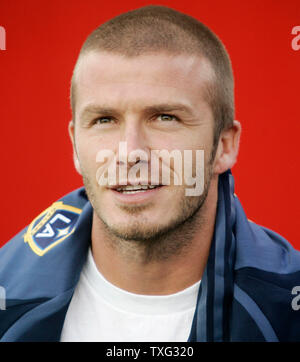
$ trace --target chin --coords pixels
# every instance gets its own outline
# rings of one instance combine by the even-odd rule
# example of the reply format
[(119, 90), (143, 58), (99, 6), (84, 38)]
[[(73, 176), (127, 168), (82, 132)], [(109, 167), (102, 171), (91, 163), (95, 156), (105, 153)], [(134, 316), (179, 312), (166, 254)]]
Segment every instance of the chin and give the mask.
[(127, 218), (120, 218), (119, 223), (116, 219), (113, 223), (105, 219), (107, 218), (101, 218), (101, 220), (105, 226), (108, 231), (113, 235), (124, 240), (140, 241), (147, 240), (155, 239), (162, 234), (163, 230), (169, 229), (169, 223), (162, 224), (160, 219), (160, 224), (158, 224), (158, 220), (148, 220), (144, 218), (140, 217), (132, 217), (132, 215)]

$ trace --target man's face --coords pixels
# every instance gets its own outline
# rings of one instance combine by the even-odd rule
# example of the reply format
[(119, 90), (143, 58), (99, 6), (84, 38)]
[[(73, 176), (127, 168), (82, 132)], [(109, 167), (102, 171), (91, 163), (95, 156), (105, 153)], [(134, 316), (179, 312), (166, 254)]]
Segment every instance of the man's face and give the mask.
[[(105, 52), (91, 52), (82, 57), (76, 74), (76, 98), (74, 144), (87, 193), (97, 216), (114, 234), (127, 239), (139, 240), (152, 238), (181, 224), (200, 208), (205, 198), (209, 184), (214, 123), (211, 109), (204, 99), (205, 88), (212, 75), (211, 67), (206, 60), (197, 56), (179, 55), (173, 56), (162, 53), (144, 55), (132, 58)], [(152, 150), (179, 150), (182, 154), (184, 150), (204, 150), (206, 185), (206, 191), (200, 196), (185, 196), (185, 190), (187, 186), (170, 184), (145, 191), (130, 192), (123, 188), (120, 192), (110, 187), (100, 185), (96, 177), (100, 164), (95, 161), (100, 150), (112, 150), (119, 160), (119, 142), (127, 142), (127, 154), (135, 150), (144, 150), (149, 156), (149, 162), (144, 162), (149, 168), (149, 176), (151, 169), (150, 154)], [(170, 167), (171, 181), (175, 167), (171, 162)]]

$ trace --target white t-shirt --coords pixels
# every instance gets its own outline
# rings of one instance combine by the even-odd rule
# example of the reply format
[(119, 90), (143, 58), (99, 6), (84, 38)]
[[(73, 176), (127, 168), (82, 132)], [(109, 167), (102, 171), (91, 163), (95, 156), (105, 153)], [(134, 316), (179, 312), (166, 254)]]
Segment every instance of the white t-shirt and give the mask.
[(174, 294), (161, 296), (143, 295), (131, 293), (117, 287), (106, 280), (96, 267), (91, 251), (89, 250), (87, 261), (84, 266), (78, 283), (68, 309), (61, 336), (61, 342), (78, 341), (136, 342), (140, 341), (151, 342), (184, 342), (188, 340), (194, 314), (200, 281), (186, 289)]

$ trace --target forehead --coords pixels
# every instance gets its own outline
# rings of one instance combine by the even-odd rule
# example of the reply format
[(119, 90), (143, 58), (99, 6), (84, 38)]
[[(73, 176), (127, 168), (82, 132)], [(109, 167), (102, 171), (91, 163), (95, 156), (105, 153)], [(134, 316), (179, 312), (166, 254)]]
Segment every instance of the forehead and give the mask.
[(157, 53), (142, 55), (134, 57), (127, 57), (122, 55), (105, 52), (98, 52), (92, 51), (80, 57), (77, 65), (73, 80), (76, 85), (76, 102), (80, 106), (88, 102), (96, 103), (100, 100), (105, 100), (112, 101), (111, 97), (120, 102), (121, 97), (123, 101), (132, 94), (135, 100), (147, 99), (164, 98), (160, 101), (167, 101), (177, 97), (191, 101), (197, 102), (208, 82), (212, 81), (214, 73), (210, 64), (206, 59), (198, 55), (192, 55), (182, 54), (174, 55), (162, 53)]

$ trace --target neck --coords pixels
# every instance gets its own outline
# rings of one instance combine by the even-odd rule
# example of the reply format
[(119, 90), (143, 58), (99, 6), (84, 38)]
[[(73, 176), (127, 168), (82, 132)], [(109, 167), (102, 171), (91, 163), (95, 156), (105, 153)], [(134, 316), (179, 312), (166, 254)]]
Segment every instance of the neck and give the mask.
[[(161, 250), (171, 244), (170, 239), (174, 247), (174, 237), (178, 242), (178, 250), (173, 253), (158, 253), (155, 258), (152, 247), (149, 253), (145, 243), (120, 239), (113, 236), (94, 212), (92, 230), (92, 252), (97, 268), (108, 281), (120, 288), (136, 294), (161, 295), (173, 294), (190, 286), (200, 280), (204, 271), (209, 253), (211, 242), (213, 236), (216, 213), (217, 199), (217, 189), (218, 177), (212, 179), (206, 200), (196, 214), (189, 220), (168, 234), (158, 240), (153, 241), (159, 246), (156, 250)], [(157, 257), (160, 255), (168, 255), (168, 257)]]

